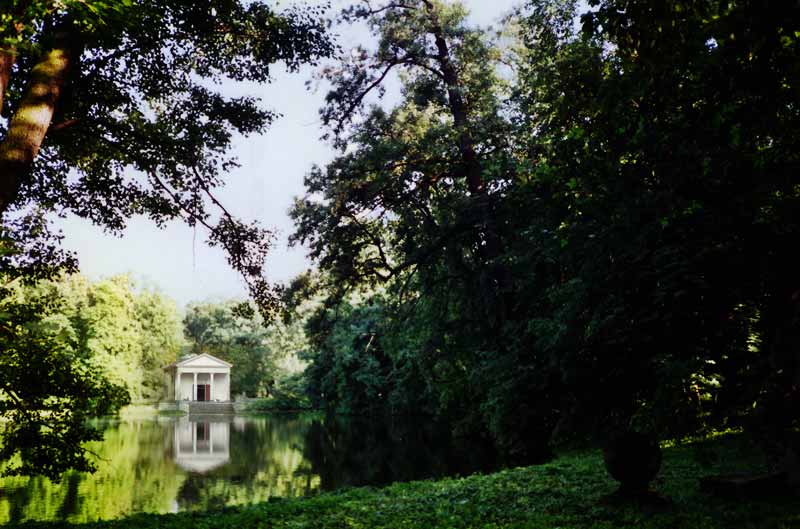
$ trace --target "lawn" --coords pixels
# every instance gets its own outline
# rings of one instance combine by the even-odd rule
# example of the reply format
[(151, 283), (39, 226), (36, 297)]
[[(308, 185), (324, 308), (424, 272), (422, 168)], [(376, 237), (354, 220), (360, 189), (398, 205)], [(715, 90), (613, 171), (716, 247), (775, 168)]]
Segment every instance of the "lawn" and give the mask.
[[(728, 435), (695, 443), (666, 447), (661, 471), (654, 484), (655, 489), (670, 500), (669, 506), (657, 509), (610, 503), (604, 500), (617, 486), (606, 474), (599, 451), (583, 451), (564, 454), (546, 465), (511, 469), (488, 475), (397, 484), (380, 489), (362, 488), (336, 492), (305, 499), (280, 499), (257, 505), (204, 513), (186, 513), (171, 515), (137, 515), (121, 520), (89, 524), (82, 527), (137, 528), (236, 528), (410, 528), (428, 529), (441, 528), (539, 528), (543, 529), (600, 528), (769, 528), (800, 529), (800, 503), (797, 499), (721, 500), (699, 492), (698, 477), (712, 474), (764, 470), (764, 462), (741, 435)], [(58, 523), (28, 523), (22, 527), (64, 527)]]

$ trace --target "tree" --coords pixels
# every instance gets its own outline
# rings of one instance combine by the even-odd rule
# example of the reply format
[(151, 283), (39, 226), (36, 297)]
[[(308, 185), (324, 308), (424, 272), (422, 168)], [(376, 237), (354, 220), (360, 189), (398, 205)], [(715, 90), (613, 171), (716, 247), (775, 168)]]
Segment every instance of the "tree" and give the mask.
[(0, 380), (0, 412), (5, 419), (0, 455), (5, 474), (43, 475), (55, 479), (68, 469), (93, 470), (94, 466), (81, 443), (102, 438), (102, 433), (89, 424), (89, 419), (113, 412), (128, 400), (126, 388), (110, 383), (94, 363), (71, 344), (69, 338), (44, 317), (63, 309), (64, 299), (51, 291), (41, 296), (5, 296), (0, 303), (0, 369), (4, 373)]
[[(458, 3), (417, 1), (374, 5), (364, 2), (345, 12), (345, 18), (364, 18), (379, 40), (375, 50), (355, 50), (337, 66), (325, 70), (333, 85), (321, 114), (330, 128), (329, 136), (342, 153), (324, 169), (315, 169), (306, 177), (307, 196), (297, 201), (292, 213), (298, 227), (293, 239), (308, 244), (322, 271), (323, 290), (330, 296), (322, 312), (310, 322), (309, 337), (319, 336), (310, 373), (321, 373), (319, 393), (324, 392), (332, 406), (369, 401), (361, 398), (348, 400), (347, 391), (331, 391), (332, 387), (348, 388), (347, 371), (381, 372), (371, 380), (383, 380), (384, 407), (395, 412), (437, 411), (459, 422), (461, 431), (485, 431), (488, 422), (481, 411), (491, 387), (479, 366), (487, 358), (502, 356), (509, 343), (501, 338), (512, 316), (513, 282), (500, 245), (511, 237), (498, 214), (515, 175), (510, 124), (505, 117), (509, 85), (500, 73), (503, 58), (501, 46), (487, 33), (466, 24), (466, 10)], [(349, 327), (360, 327), (350, 318), (361, 318), (378, 335), (376, 357), (351, 355), (345, 347), (335, 348), (330, 339)], [(370, 96), (379, 93), (392, 72), (396, 72), (403, 88), (400, 103), (388, 108), (367, 105)], [(354, 308), (350, 290), (363, 291), (364, 306)], [(364, 364), (344, 369), (328, 369), (344, 361)], [(372, 364), (382, 365), (380, 370), (369, 369)], [(335, 375), (340, 379), (321, 384)]]
[[(386, 302), (380, 321), (382, 351), (391, 359), (384, 389), (410, 387), (395, 383), (404, 371), (424, 380), (437, 411), (456, 420), (463, 432), (484, 428), (511, 450), (534, 452), (542, 440), (599, 440), (631, 427), (674, 438), (722, 426), (747, 426), (778, 446), (791, 447), (791, 431), (797, 426), (798, 372), (798, 289), (795, 278), (798, 192), (792, 176), (797, 170), (798, 6), (782, 4), (765, 13), (757, 3), (702, 0), (655, 3), (599, 0), (580, 18), (573, 0), (529, 1), (512, 21), (519, 32), (506, 51), (511, 70), (501, 77), (498, 48), (486, 37), (459, 24), (459, 6), (438, 2), (364, 3), (349, 12), (369, 19), (380, 39), (377, 51), (355, 53), (340, 67), (328, 71), (335, 83), (323, 114), (332, 124), (331, 136), (343, 152), (326, 168), (313, 171), (307, 178), (308, 195), (294, 207), (298, 240), (309, 243), (322, 272), (322, 287), (331, 293), (319, 334), (333, 336), (341, 309), (347, 323), (349, 291), (358, 289)], [(470, 187), (460, 131), (428, 6), (433, 6), (456, 73), (484, 189)], [(401, 102), (392, 108), (362, 108), (367, 92), (377, 89), (392, 69), (403, 69)], [(309, 372), (329, 373), (338, 360), (321, 340)]]
[[(574, 429), (620, 428), (638, 422), (667, 436), (721, 424), (740, 425), (764, 415), (785, 429), (798, 419), (795, 413), (773, 415), (776, 400), (796, 399), (796, 348), (788, 344), (797, 333), (795, 281), (784, 271), (797, 265), (788, 242), (797, 228), (796, 189), (785, 176), (797, 170), (796, 146), (797, 42), (794, 36), (797, 7), (786, 5), (766, 13), (754, 4), (707, 1), (666, 3), (659, 6), (604, 0), (583, 17), (583, 32), (547, 32), (551, 2), (532, 2), (527, 38), (544, 44), (544, 53), (534, 52), (521, 80), (521, 126), (527, 138), (523, 143), (533, 156), (528, 189), (552, 220), (541, 225), (552, 236), (532, 266), (544, 268), (547, 261), (559, 263), (538, 323), (544, 355), (560, 363), (566, 398), (561, 414)], [(753, 37), (745, 42), (735, 36), (746, 34)]]
[[(145, 2), (132, 0), (92, 1), (15, 0), (0, 10), (0, 105), (4, 121), (0, 127), (0, 214), (35, 204), (48, 210), (69, 211), (118, 233), (133, 214), (147, 215), (160, 225), (171, 219), (182, 218), (191, 224), (201, 223), (210, 230), (209, 243), (226, 249), (231, 266), (243, 275), (254, 297), (268, 310), (272, 296), (261, 276), (263, 258), (270, 245), (271, 234), (256, 225), (239, 223), (213, 196), (225, 172), (237, 164), (227, 153), (234, 135), (263, 132), (276, 115), (260, 107), (256, 98), (226, 98), (214, 87), (223, 80), (268, 82), (272, 63), (283, 61), (291, 70), (330, 52), (332, 47), (324, 34), (319, 9), (291, 10), (279, 15), (262, 2), (247, 3), (212, 0), (188, 3), (176, 0)], [(218, 207), (218, 219), (213, 219), (208, 204)]]
[[(118, 234), (132, 215), (146, 215), (160, 226), (171, 219), (183, 219), (191, 225), (201, 224), (209, 230), (208, 243), (225, 248), (230, 265), (243, 276), (252, 295), (266, 315), (274, 308), (274, 295), (262, 276), (263, 259), (271, 244), (271, 233), (256, 224), (239, 222), (213, 195), (223, 183), (224, 174), (237, 164), (228, 153), (234, 136), (263, 132), (276, 115), (251, 97), (229, 98), (217, 88), (223, 80), (269, 82), (271, 65), (280, 61), (291, 70), (331, 53), (334, 47), (325, 34), (320, 8), (292, 9), (277, 14), (265, 2), (154, 0), (9, 0), (0, 6), (0, 214), (2, 221), (0, 256), (3, 303), (13, 304), (9, 282), (54, 276), (58, 269), (74, 269), (74, 259), (60, 251), (42, 219), (47, 213), (73, 213)], [(82, 465), (82, 442), (93, 437), (79, 422), (92, 410), (76, 407), (69, 427), (37, 440), (56, 466), (45, 467), (42, 458), (27, 459), (21, 471), (54, 473), (73, 464)], [(37, 364), (14, 363), (20, 372), (13, 377), (3, 374), (4, 414), (20, 419), (20, 432), (46, 428), (32, 415), (18, 411), (47, 405), (47, 394), (13, 405), (6, 394), (22, 394), (31, 389), (14, 385), (36, 380)], [(85, 392), (94, 400), (104, 383), (93, 378), (97, 373), (66, 371), (72, 383), (60, 385), (74, 398)], [(4, 319), (6, 347), (0, 354), (10, 362), (14, 337), (25, 341), (23, 318), (17, 323)], [(55, 349), (48, 365), (47, 347), (56, 345), (40, 339), (36, 345), (48, 372), (62, 365)], [(3, 445), (7, 455), (25, 446), (26, 438), (7, 434)], [(57, 452), (75, 455), (56, 465)], [(53, 385), (42, 385), (41, 391), (57, 391)]]
[(141, 355), (139, 359), (139, 367), (143, 373), (142, 399), (157, 399), (163, 396), (165, 391), (162, 367), (176, 359), (181, 345), (181, 338), (180, 321), (175, 303), (155, 290), (147, 290), (138, 294), (134, 300), (134, 309), (140, 328)]

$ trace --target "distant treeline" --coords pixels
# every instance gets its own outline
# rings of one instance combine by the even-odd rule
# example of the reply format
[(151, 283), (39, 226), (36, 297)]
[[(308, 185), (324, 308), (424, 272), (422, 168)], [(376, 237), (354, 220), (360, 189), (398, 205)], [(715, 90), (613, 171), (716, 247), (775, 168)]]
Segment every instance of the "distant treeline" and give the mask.
[(231, 301), (197, 303), (189, 306), (183, 315), (173, 300), (154, 289), (140, 288), (125, 274), (93, 282), (78, 273), (56, 279), (18, 286), (15, 291), (19, 303), (44, 306), (48, 308), (43, 319), (35, 324), (36, 332), (46, 336), (74, 358), (93, 367), (102, 378), (114, 385), (122, 387), (130, 402), (159, 400), (165, 393), (165, 379), (162, 367), (184, 354), (208, 353), (234, 364), (231, 383), (232, 394), (244, 393), (250, 396), (267, 396), (282, 379), (303, 369), (296, 353), (305, 346), (302, 325), (287, 326), (278, 321), (267, 329), (258, 313), (247, 302)]
[(161, 367), (175, 359), (182, 343), (179, 313), (174, 302), (156, 290), (137, 288), (128, 276), (122, 275), (93, 282), (78, 273), (57, 279), (18, 287), (15, 292), (22, 304), (47, 306), (47, 315), (36, 324), (38, 331), (66, 350), (78, 361), (93, 366), (107, 381), (124, 388), (130, 401), (137, 401), (158, 399), (163, 395), (164, 381)]
[(302, 371), (304, 366), (297, 356), (307, 347), (301, 320), (288, 325), (281, 321), (273, 321), (266, 325), (260, 314), (247, 302), (233, 301), (213, 303), (209, 302), (192, 304), (188, 307), (183, 321), (185, 337), (187, 341), (186, 352), (194, 354), (207, 353), (229, 362), (234, 366), (231, 371), (231, 395), (245, 394), (250, 397), (265, 397), (270, 395), (290, 377)]

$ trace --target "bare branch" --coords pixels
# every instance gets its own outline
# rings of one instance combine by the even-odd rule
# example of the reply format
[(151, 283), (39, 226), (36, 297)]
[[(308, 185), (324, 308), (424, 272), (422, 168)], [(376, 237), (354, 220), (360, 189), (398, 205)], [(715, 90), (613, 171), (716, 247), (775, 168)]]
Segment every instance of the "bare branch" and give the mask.
[(74, 119), (70, 119), (57, 124), (51, 125), (50, 130), (52, 132), (60, 132), (68, 129), (78, 124), (83, 120), (76, 118)]
[(414, 10), (419, 9), (413, 5), (400, 2), (392, 2), (383, 6), (379, 8), (372, 8), (371, 3), (367, 0), (361, 0), (367, 7), (362, 13), (363, 15), (368, 16), (373, 16), (385, 11), (393, 9), (399, 9)]
[(188, 216), (188, 220), (199, 223), (211, 231), (214, 232), (214, 227), (209, 224), (202, 216), (192, 211), (185, 207), (176, 192), (169, 187), (155, 172), (151, 171), (148, 174), (151, 179), (164, 191), (168, 194), (175, 204)]
[(371, 91), (380, 86), (389, 73), (394, 67), (404, 63), (401, 61), (391, 61), (385, 68), (379, 77), (358, 95), (351, 103), (345, 112), (341, 115), (337, 121), (340, 129), (342, 128), (344, 123), (362, 103), (364, 99)]
[(204, 192), (212, 201), (223, 213), (229, 220), (233, 221), (234, 217), (216, 197), (212, 193), (208, 187), (203, 181), (201, 176), (198, 172), (196, 167), (191, 167), (192, 171), (196, 177), (198, 184)]
[(363, 223), (361, 223), (353, 213), (348, 213), (347, 217), (351, 219), (355, 225), (359, 228), (362, 233), (367, 236), (378, 251), (381, 259), (381, 264), (388, 270), (390, 275), (385, 278), (376, 271), (376, 274), (385, 279), (388, 279), (395, 274), (395, 269), (390, 264), (382, 243), (379, 237), (371, 232)]

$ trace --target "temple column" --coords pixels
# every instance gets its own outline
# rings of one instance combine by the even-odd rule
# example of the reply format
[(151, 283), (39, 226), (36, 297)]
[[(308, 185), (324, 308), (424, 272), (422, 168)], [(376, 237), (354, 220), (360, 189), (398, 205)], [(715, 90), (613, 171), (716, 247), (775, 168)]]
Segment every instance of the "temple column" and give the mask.
[(197, 372), (193, 372), (193, 393), (190, 400), (195, 401), (197, 398)]
[(174, 400), (180, 400), (180, 384), (181, 372), (180, 368), (176, 368), (175, 374), (174, 389)]
[(213, 400), (214, 390), (214, 373), (212, 372), (213, 373), (209, 373), (209, 393), (208, 400), (211, 401)]

